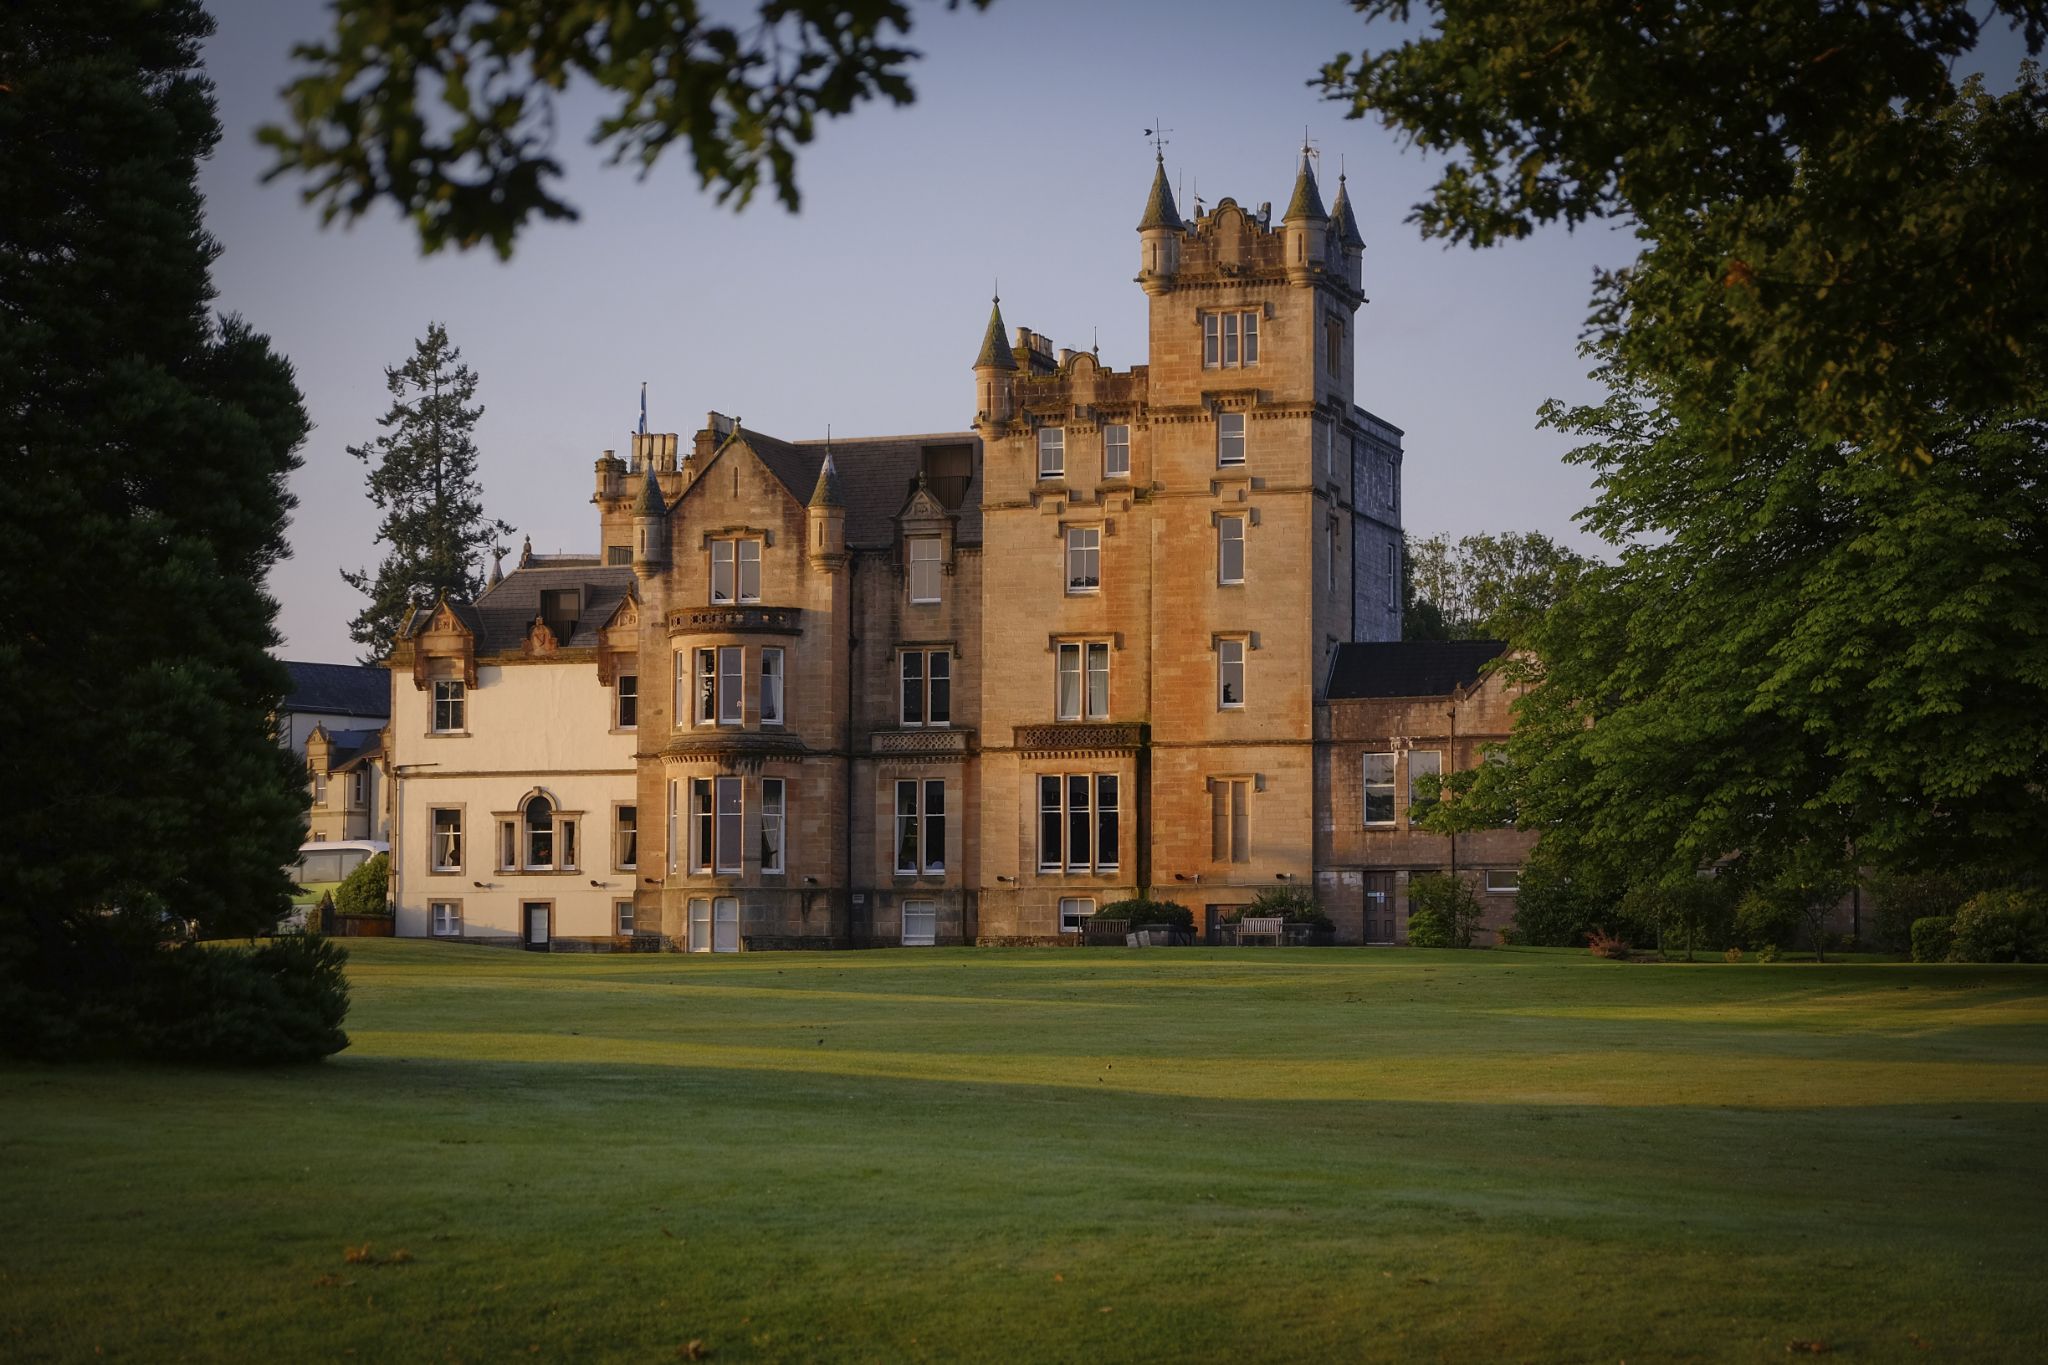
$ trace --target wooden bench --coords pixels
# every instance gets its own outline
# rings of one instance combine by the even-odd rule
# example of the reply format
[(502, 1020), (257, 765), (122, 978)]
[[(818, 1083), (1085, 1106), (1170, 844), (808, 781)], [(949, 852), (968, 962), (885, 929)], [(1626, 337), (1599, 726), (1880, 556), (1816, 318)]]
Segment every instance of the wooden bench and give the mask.
[(1284, 919), (1277, 917), (1248, 917), (1241, 919), (1237, 927), (1236, 943), (1244, 945), (1253, 938), (1269, 938), (1274, 946), (1278, 946), (1284, 942)]

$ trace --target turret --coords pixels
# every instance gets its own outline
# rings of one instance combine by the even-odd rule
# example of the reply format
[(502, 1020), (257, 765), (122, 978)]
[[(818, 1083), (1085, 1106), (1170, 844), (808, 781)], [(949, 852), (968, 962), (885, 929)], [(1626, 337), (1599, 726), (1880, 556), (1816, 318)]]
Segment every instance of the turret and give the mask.
[(838, 562), (845, 556), (845, 509), (833, 456), (829, 446), (807, 506), (808, 553), (814, 561)]
[(1326, 257), (1329, 217), (1323, 205), (1310, 162), (1309, 149), (1304, 145), (1294, 190), (1283, 219), (1286, 265), (1290, 283), (1307, 284), (1322, 268)]
[(1137, 280), (1149, 295), (1163, 294), (1171, 290), (1180, 267), (1180, 251), (1184, 228), (1164, 172), (1161, 153), (1155, 160), (1155, 175), (1138, 230), (1141, 237), (1141, 270)]
[(976, 425), (1004, 426), (1012, 419), (1014, 408), (1014, 384), (1017, 365), (1005, 332), (998, 295), (992, 303), (992, 310), (981, 348), (973, 367), (977, 379)]
[(634, 516), (635, 542), (633, 567), (640, 578), (653, 578), (668, 566), (670, 555), (666, 504), (657, 478), (654, 462), (650, 460), (643, 463), (643, 481)]
[(1361, 234), (1349, 199), (1345, 176), (1340, 173), (1340, 189), (1331, 208), (1332, 230), (1342, 257), (1346, 279), (1354, 291), (1362, 290), (1362, 253), (1365, 244)]

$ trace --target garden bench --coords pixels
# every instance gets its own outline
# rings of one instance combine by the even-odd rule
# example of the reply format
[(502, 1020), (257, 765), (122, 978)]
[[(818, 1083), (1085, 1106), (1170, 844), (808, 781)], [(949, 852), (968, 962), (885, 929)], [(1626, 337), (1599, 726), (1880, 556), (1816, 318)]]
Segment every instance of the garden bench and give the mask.
[(1236, 941), (1240, 946), (1255, 938), (1269, 938), (1275, 947), (1283, 943), (1284, 919), (1277, 917), (1246, 917), (1238, 923)]

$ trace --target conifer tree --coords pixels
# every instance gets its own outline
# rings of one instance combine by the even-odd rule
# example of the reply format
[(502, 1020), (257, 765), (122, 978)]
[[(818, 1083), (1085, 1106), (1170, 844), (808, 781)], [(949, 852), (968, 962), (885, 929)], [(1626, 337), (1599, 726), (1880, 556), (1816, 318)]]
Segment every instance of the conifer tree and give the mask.
[(473, 429), (484, 408), (472, 404), (479, 383), (440, 323), (432, 323), (405, 364), (385, 370), (393, 405), (379, 421), (384, 432), (365, 445), (349, 447), (349, 453), (372, 468), (367, 479), (371, 500), (383, 514), (376, 540), (389, 548), (375, 573), (342, 571), (344, 580), (371, 599), (351, 623), (351, 638), (369, 647), (368, 663), (387, 656), (408, 610), (446, 596), (472, 598), (483, 589), (482, 556), (511, 525), (484, 517)]
[(105, 937), (119, 923), (145, 944), (185, 921), (214, 934), (253, 933), (274, 924), (290, 900), (289, 864), (306, 828), (303, 772), (272, 735), (270, 719), (287, 687), (265, 575), (286, 552), (287, 479), (308, 424), (289, 364), (241, 320), (211, 313), (210, 265), (220, 249), (204, 228), (196, 168), (220, 136), (210, 85), (199, 70), (200, 47), (214, 25), (194, 0), (22, 0), (0, 8), (0, 472), (11, 506), (0, 548), (0, 768), (15, 796), (0, 866), (0, 1002), (21, 1006), (24, 985), (76, 1012), (82, 983), (106, 976)]

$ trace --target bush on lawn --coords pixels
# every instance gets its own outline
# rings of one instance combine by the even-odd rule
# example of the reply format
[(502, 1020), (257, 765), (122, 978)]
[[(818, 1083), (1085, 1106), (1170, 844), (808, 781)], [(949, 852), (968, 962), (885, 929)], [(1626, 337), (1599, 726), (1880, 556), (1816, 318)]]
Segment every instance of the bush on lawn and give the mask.
[(361, 864), (342, 881), (333, 893), (334, 908), (340, 915), (387, 916), (392, 912), (387, 897), (390, 869), (390, 859), (388, 853), (378, 853)]
[(1630, 946), (1625, 940), (1602, 929), (1594, 929), (1586, 935), (1588, 950), (1597, 957), (1618, 960), (1626, 960), (1630, 954)]
[(1753, 888), (1736, 904), (1733, 929), (1743, 945), (1759, 953), (1798, 940), (1802, 918), (1799, 906), (1792, 898)]
[(1436, 873), (1411, 877), (1408, 890), (1409, 911), (1408, 940), (1410, 946), (1433, 948), (1469, 948), (1481, 915), (1481, 906), (1470, 884), (1462, 878), (1448, 873)]
[(154, 928), (131, 913), (116, 912), (67, 922), (61, 940), (33, 941), (25, 932), (0, 935), (0, 1049), (51, 1061), (118, 1057), (225, 1064), (261, 1064), (314, 1061), (348, 1046), (342, 1026), (348, 1007), (344, 949), (318, 936), (290, 935), (246, 946), (161, 943)]
[(1108, 903), (1095, 917), (1102, 920), (1123, 920), (1133, 929), (1150, 925), (1167, 925), (1177, 930), (1191, 932), (1194, 928), (1194, 916), (1192, 910), (1175, 902), (1137, 898)]
[(1922, 917), (1913, 921), (1910, 931), (1911, 952), (1914, 962), (1937, 962), (1946, 961), (1954, 939), (1953, 916), (1943, 915)]
[(1870, 884), (1873, 912), (1869, 920), (1872, 945), (1883, 952), (1905, 952), (1911, 948), (1913, 926), (1922, 919), (1952, 917), (1972, 893), (1967, 881), (1948, 873), (1926, 874), (1901, 874), (1876, 877)]
[(1966, 902), (1956, 913), (1952, 922), (1952, 940), (1947, 959), (1958, 962), (1997, 963), (2048, 961), (2048, 902), (2040, 893), (2011, 888), (1983, 891)]
[(1601, 917), (1610, 912), (1615, 899), (1603, 889), (1546, 861), (1540, 848), (1524, 869), (1516, 899), (1514, 922), (1520, 942), (1543, 947), (1576, 947), (1585, 943), (1587, 934)]

